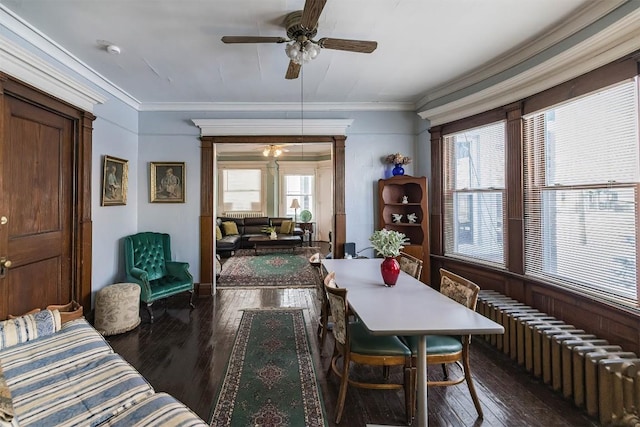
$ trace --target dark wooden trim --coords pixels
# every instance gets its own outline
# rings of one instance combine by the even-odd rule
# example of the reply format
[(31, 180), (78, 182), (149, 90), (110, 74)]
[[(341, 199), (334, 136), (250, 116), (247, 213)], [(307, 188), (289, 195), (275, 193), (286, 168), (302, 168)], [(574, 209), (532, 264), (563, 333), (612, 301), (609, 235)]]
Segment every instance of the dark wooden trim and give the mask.
[[(581, 96), (640, 74), (637, 53), (604, 66), (584, 75), (515, 103), (467, 118), (462, 119), (430, 129), (431, 135), (432, 192), (431, 239), (432, 272), (437, 272), (439, 268), (446, 268), (472, 280), (485, 289), (493, 289), (597, 336), (621, 346), (627, 351), (640, 352), (640, 310), (611, 302), (567, 287), (563, 287), (525, 275), (524, 225), (523, 128), (523, 116), (576, 97)], [(442, 236), (443, 226), (442, 205), (442, 136), (502, 119), (507, 118), (506, 147), (506, 199), (507, 219), (505, 229), (506, 270), (475, 262), (444, 256)]]
[(543, 109), (553, 105), (561, 103), (570, 99), (584, 95), (604, 87), (620, 82), (626, 79), (635, 77), (638, 73), (638, 63), (636, 58), (629, 58), (622, 61), (611, 63), (578, 77), (532, 96), (524, 100), (523, 114), (526, 115)]
[(96, 117), (91, 113), (83, 112), (79, 124), (80, 128), (79, 139), (76, 149), (77, 167), (77, 186), (78, 232), (78, 237), (74, 242), (75, 246), (75, 277), (78, 279), (74, 281), (73, 298), (83, 306), (85, 313), (89, 312), (91, 308), (92, 264), (92, 213), (91, 209), (92, 141), (93, 122)]
[(215, 265), (213, 261), (215, 256), (215, 222), (214, 177), (217, 172), (214, 149), (214, 144), (234, 143), (275, 144), (298, 143), (333, 143), (334, 190), (333, 251), (333, 256), (341, 259), (344, 255), (344, 244), (346, 240), (345, 185), (345, 146), (346, 136), (340, 135), (290, 136), (292, 135), (274, 136), (201, 136), (201, 182), (200, 191), (201, 197), (200, 220), (200, 283), (198, 287), (198, 294), (203, 295), (213, 290), (214, 272)]
[(640, 330), (640, 316), (634, 311), (605, 302), (571, 290), (541, 282), (527, 276), (514, 274), (474, 263), (445, 257), (432, 257), (432, 263), (435, 269), (444, 268), (469, 279), (479, 285), (481, 289), (495, 290), (559, 319), (580, 329), (584, 330), (610, 342), (615, 345), (620, 345), (625, 351), (640, 352), (640, 344), (638, 340), (638, 330)]
[(439, 126), (442, 136), (459, 132), (465, 130), (493, 123), (505, 119), (505, 112), (501, 107), (466, 118), (462, 119)]
[[(430, 230), (430, 253), (433, 255), (444, 255), (442, 204), (443, 206), (443, 181), (442, 177), (443, 173), (443, 155), (442, 150), (443, 146), (442, 133), (442, 128), (439, 126), (430, 129), (431, 139), (431, 181), (430, 190), (431, 196), (429, 202), (430, 222), (429, 226)], [(431, 264), (430, 278), (425, 277), (429, 283), (439, 283), (439, 271)]]
[(203, 138), (201, 148), (201, 174), (200, 197), (200, 283), (197, 289), (198, 296), (203, 295), (209, 289), (208, 295), (211, 295), (213, 291), (213, 285), (215, 273), (215, 265), (214, 261), (215, 253), (215, 228), (214, 207), (214, 194), (215, 158), (212, 141)]
[(505, 150), (506, 172), (505, 180), (506, 196), (506, 212), (505, 216), (508, 233), (504, 233), (505, 262), (508, 269), (514, 273), (524, 274), (524, 243), (523, 170), (522, 103), (515, 103), (504, 107), (507, 116)]
[(346, 241), (346, 219), (345, 196), (345, 148), (346, 136), (334, 136), (333, 162), (334, 176), (334, 219), (333, 256), (336, 258), (343, 258), (345, 253), (344, 250), (344, 244)]
[[(84, 314), (89, 315), (91, 311), (92, 271), (92, 222), (91, 211), (92, 157), (92, 123), (96, 117), (92, 114), (56, 98), (38, 89), (0, 72), (0, 110), (4, 112), (4, 105), (3, 94), (9, 94), (15, 98), (69, 119), (74, 123), (73, 170), (69, 171), (73, 176), (72, 201), (73, 199), (72, 214), (72, 248), (70, 294), (83, 306)], [(0, 135), (4, 135), (4, 113), (0, 121)], [(43, 306), (51, 302), (43, 301)]]

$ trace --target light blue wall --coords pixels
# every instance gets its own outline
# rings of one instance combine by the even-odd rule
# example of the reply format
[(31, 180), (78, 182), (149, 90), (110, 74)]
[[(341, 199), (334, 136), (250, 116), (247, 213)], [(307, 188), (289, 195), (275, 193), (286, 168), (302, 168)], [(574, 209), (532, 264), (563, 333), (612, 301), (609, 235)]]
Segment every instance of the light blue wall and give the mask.
[[(92, 268), (92, 288), (94, 292), (109, 284), (124, 281), (123, 245), (122, 240), (124, 236), (137, 232), (138, 202), (139, 186), (144, 182), (139, 180), (137, 173), (138, 145), (137, 124), (137, 111), (112, 98), (104, 104), (96, 107), (94, 113), (97, 117), (93, 124), (92, 175), (92, 219), (93, 223)], [(128, 160), (129, 167), (127, 204), (123, 206), (101, 206), (103, 159), (104, 155)]]
[[(90, 81), (15, 34), (2, 25), (2, 20), (7, 17), (0, 13), (0, 35), (33, 54), (47, 61), (50, 65), (76, 81), (98, 92), (107, 98), (106, 103), (96, 105), (93, 112), (97, 119), (93, 122), (92, 169), (92, 199), (91, 203), (92, 215), (92, 295), (106, 285), (122, 281), (124, 277), (124, 271), (122, 249), (122, 237), (137, 232), (138, 200), (138, 183), (137, 172), (138, 150), (138, 110), (113, 96)], [(103, 155), (121, 158), (129, 161), (129, 182), (128, 201), (125, 206), (101, 206)]]
[[(290, 118), (287, 113), (268, 113), (156, 112), (140, 112), (139, 121), (138, 196), (138, 230), (162, 229), (172, 235), (172, 246), (176, 257), (189, 262), (195, 279), (199, 281), (199, 214), (200, 152), (199, 129), (192, 123), (191, 119), (222, 118)], [(380, 160), (385, 156), (398, 151), (415, 158), (416, 134), (416, 114), (412, 112), (356, 112), (305, 113), (305, 118), (354, 119), (353, 125), (347, 130), (345, 156), (346, 176), (345, 189), (347, 224), (347, 241), (354, 242), (359, 249), (369, 246), (368, 238), (377, 225), (377, 180), (389, 175), (389, 167)], [(149, 161), (183, 161), (187, 163), (187, 186), (186, 203), (173, 205), (149, 203)], [(406, 174), (413, 174), (413, 163), (406, 168)]]
[[(156, 230), (171, 233), (174, 258), (189, 262), (196, 282), (199, 278), (200, 147), (199, 129), (190, 121), (195, 118), (298, 118), (300, 113), (282, 112), (218, 112), (140, 112), (105, 91), (6, 29), (0, 24), (0, 34), (42, 58), (72, 78), (106, 96), (107, 102), (95, 106), (94, 113), (97, 117), (93, 124), (92, 197), (93, 242), (92, 253), (92, 289), (94, 293), (104, 286), (124, 280), (122, 238), (139, 231)], [(389, 176), (389, 166), (382, 163), (381, 158), (393, 152), (401, 152), (414, 158), (415, 162), (406, 168), (407, 174), (412, 174), (414, 165), (423, 169), (424, 160), (416, 159), (419, 153), (415, 152), (417, 115), (413, 112), (341, 112), (321, 113), (305, 112), (305, 118), (354, 119), (353, 126), (347, 130), (346, 153), (346, 187), (347, 241), (355, 242), (358, 248), (369, 246), (368, 237), (375, 228), (377, 205), (377, 179)], [(186, 163), (186, 202), (182, 204), (150, 203), (149, 190), (149, 163), (153, 161), (173, 161)], [(127, 205), (101, 207), (103, 155), (129, 160), (128, 193)]]

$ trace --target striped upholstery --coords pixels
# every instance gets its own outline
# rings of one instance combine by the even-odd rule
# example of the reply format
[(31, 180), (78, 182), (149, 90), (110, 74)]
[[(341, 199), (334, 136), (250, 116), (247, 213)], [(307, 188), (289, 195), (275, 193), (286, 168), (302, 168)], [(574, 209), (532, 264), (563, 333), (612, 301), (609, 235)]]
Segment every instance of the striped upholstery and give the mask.
[(82, 317), (64, 324), (59, 332), (0, 350), (0, 364), (7, 384), (10, 389), (13, 408), (15, 412), (14, 420), (21, 426), (83, 426), (112, 425), (116, 426), (159, 425), (207, 426), (204, 422), (179, 401), (164, 393), (156, 394), (148, 382), (129, 364), (112, 350), (103, 337)]
[(157, 393), (136, 405), (104, 423), (103, 426), (108, 427), (127, 427), (175, 426), (186, 427), (197, 426), (207, 427), (209, 426), (205, 423), (190, 410), (180, 402), (171, 396), (165, 393)]
[(84, 319), (78, 319), (64, 324), (60, 332), (40, 339), (8, 348), (0, 352), (0, 359), (6, 380), (10, 387), (20, 381), (44, 379), (51, 374), (90, 359), (113, 353), (112, 349), (101, 335)]
[(140, 374), (117, 354), (109, 354), (64, 368), (55, 374), (49, 374), (44, 379), (20, 381), (12, 386), (13, 403), (20, 426), (94, 426), (108, 419), (129, 407), (145, 399), (154, 393), (153, 389)]
[(8, 347), (36, 339), (57, 332), (61, 327), (61, 321), (59, 311), (44, 310), (0, 322), (0, 350)]

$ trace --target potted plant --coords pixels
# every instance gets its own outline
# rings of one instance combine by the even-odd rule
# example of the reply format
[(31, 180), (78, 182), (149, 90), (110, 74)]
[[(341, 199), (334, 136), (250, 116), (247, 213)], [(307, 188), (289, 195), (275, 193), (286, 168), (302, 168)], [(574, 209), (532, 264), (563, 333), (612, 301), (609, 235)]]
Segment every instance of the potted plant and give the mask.
[(369, 239), (375, 251), (384, 257), (384, 259), (381, 264), (381, 272), (385, 286), (395, 286), (398, 277), (400, 273), (400, 266), (395, 257), (399, 256), (400, 252), (404, 245), (409, 243), (408, 239), (404, 233), (392, 230), (383, 229), (374, 231)]
[(263, 228), (262, 231), (268, 234), (269, 234), (270, 239), (274, 240), (277, 239), (276, 227), (274, 226), (267, 226)]

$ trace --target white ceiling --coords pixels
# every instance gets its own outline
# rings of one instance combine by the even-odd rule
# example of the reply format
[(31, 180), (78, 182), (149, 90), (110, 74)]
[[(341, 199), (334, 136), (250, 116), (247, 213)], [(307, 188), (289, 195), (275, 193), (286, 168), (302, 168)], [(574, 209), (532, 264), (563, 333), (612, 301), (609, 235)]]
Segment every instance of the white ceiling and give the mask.
[[(288, 63), (283, 44), (223, 44), (219, 39), (224, 35), (286, 36), (283, 21), (285, 14), (304, 8), (303, 0), (1, 0), (0, 4), (31, 25), (142, 104), (167, 103), (299, 103), (302, 95), (305, 102), (344, 103), (415, 103), (452, 80), (459, 79), (547, 33), (595, 2), (588, 0), (328, 0), (319, 22), (318, 37), (376, 40), (379, 48), (371, 54), (323, 50), (317, 59), (304, 66), (299, 80), (284, 80)], [(120, 56), (107, 53), (103, 40), (121, 47)]]

